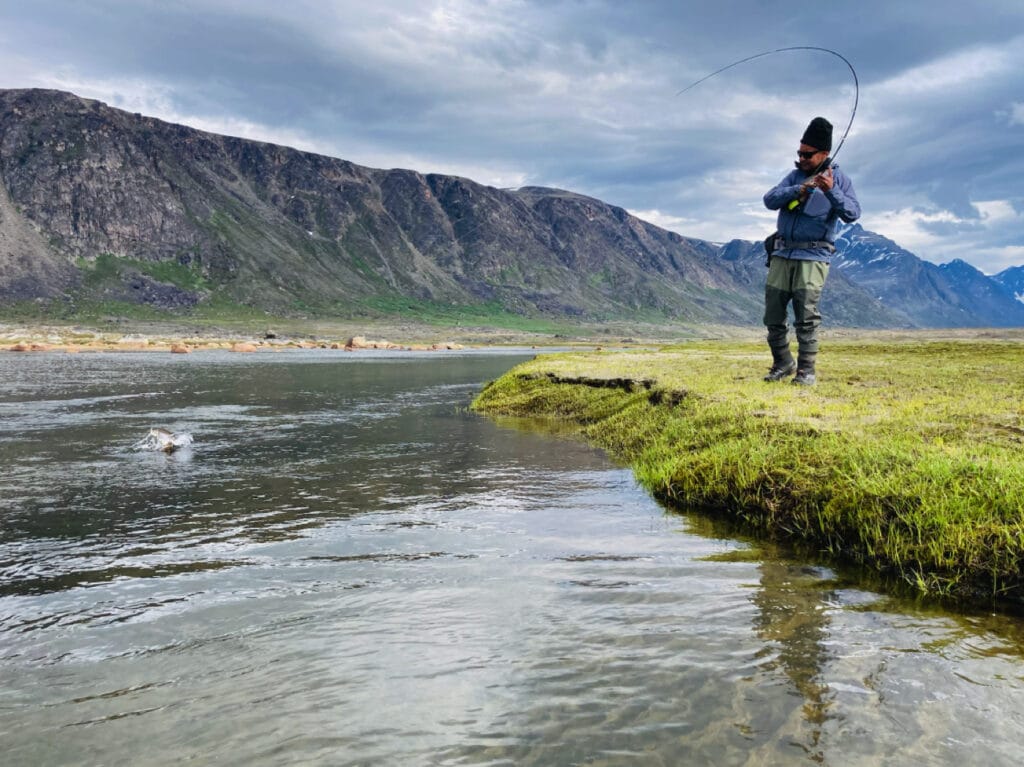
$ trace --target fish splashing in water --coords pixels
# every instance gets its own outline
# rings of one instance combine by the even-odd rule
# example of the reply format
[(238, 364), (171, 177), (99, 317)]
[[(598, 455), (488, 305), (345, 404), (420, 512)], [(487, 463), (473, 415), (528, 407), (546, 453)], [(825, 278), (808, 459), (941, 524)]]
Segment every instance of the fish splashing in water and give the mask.
[(163, 428), (150, 428), (146, 437), (136, 443), (136, 449), (145, 450), (161, 451), (169, 453), (192, 444), (193, 440), (192, 435), (188, 433), (175, 433)]

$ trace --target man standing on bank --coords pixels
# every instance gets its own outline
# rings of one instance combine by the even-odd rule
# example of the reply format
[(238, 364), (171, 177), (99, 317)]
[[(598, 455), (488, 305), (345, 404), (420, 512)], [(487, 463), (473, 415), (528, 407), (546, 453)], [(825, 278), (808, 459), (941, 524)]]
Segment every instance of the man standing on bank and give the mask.
[[(832, 145), (832, 125), (822, 117), (814, 117), (801, 138), (796, 166), (780, 183), (765, 194), (764, 203), (769, 210), (778, 210), (777, 234), (771, 240), (768, 277), (766, 282), (764, 323), (767, 329), (767, 340), (773, 356), (773, 365), (764, 380), (772, 382), (782, 381), (795, 373), (792, 384), (813, 385), (816, 379), (815, 367), (818, 348), (817, 332), (821, 319), (818, 305), (832, 258), (838, 219), (850, 224), (860, 217), (860, 206), (850, 180), (829, 158)], [(787, 306), (791, 301), (793, 306), (795, 332), (798, 343), (798, 359), (793, 360), (787, 336)]]

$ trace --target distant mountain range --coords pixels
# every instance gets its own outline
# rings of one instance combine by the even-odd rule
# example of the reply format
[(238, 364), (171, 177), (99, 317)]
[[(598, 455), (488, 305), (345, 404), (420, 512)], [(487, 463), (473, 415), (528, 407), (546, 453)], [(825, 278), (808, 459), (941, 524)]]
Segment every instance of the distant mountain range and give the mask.
[(1012, 267), (991, 278), (960, 259), (939, 266), (923, 260), (884, 237), (854, 225), (843, 228), (837, 240), (837, 255), (833, 268), (905, 317), (912, 325), (924, 327), (1020, 326), (1024, 307), (1024, 267)]
[(1007, 269), (991, 278), (1000, 285), (1008, 295), (1012, 296), (1017, 302), (1024, 303), (1024, 266), (1015, 266)]
[[(212, 306), (231, 306), (282, 315), (354, 316), (401, 311), (409, 315), (439, 306), (483, 307), (513, 314), (589, 319), (636, 318), (743, 324), (761, 321), (764, 272), (761, 244), (735, 240), (722, 246), (665, 231), (604, 202), (568, 191), (535, 187), (504, 191), (455, 176), (365, 168), (346, 161), (264, 143), (216, 135), (119, 110), (65, 92), (38, 90), (0, 90), (0, 298), (9, 308), (30, 301), (66, 315), (89, 305), (120, 309), (142, 306), (169, 313), (191, 313)], [(1024, 266), (988, 277), (962, 261), (935, 267), (884, 238), (855, 225), (844, 228), (823, 304), (829, 323), (867, 327), (1024, 326)]]

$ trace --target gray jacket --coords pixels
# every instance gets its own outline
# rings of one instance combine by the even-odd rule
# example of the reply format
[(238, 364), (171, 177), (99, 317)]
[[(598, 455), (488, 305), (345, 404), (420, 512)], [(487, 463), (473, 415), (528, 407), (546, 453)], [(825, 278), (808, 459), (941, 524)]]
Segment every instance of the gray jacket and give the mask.
[[(836, 165), (832, 165), (834, 186), (827, 193), (815, 188), (804, 204), (792, 211), (788, 209), (789, 203), (799, 198), (802, 184), (810, 177), (797, 168), (790, 172), (783, 180), (764, 195), (764, 204), (770, 210), (779, 210), (777, 226), (780, 237), (789, 242), (803, 242), (826, 241), (834, 244), (838, 219), (850, 224), (860, 218), (861, 210), (851, 180)], [(784, 248), (775, 254), (786, 258), (829, 262), (833, 251), (825, 247), (808, 248)]]

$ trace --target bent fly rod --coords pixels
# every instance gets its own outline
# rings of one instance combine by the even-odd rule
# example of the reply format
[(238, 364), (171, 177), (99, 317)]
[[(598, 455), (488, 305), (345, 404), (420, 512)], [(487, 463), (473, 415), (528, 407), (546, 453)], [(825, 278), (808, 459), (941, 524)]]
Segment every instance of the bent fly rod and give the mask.
[(816, 46), (790, 46), (762, 52), (739, 60), (729, 64), (711, 73), (689, 85), (675, 94), (679, 96), (708, 80), (734, 67), (760, 58), (779, 53), (793, 51), (816, 51), (830, 54), (842, 60), (850, 70), (854, 82), (855, 94), (852, 112), (845, 130), (836, 149), (818, 172), (828, 166), (842, 147), (851, 129), (859, 101), (859, 83), (856, 71), (850, 61), (838, 52), (827, 48)]

